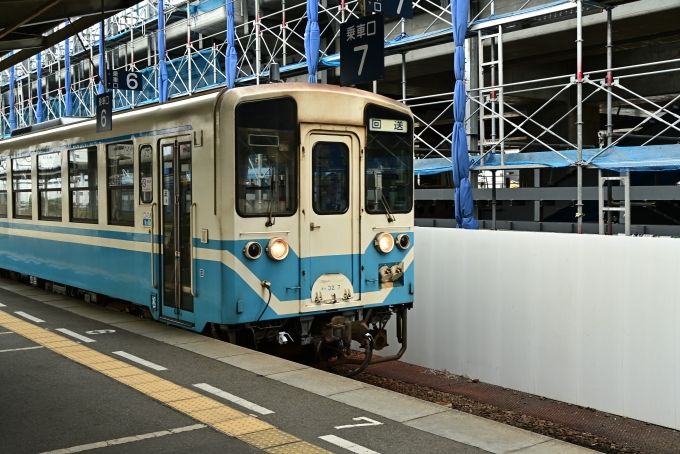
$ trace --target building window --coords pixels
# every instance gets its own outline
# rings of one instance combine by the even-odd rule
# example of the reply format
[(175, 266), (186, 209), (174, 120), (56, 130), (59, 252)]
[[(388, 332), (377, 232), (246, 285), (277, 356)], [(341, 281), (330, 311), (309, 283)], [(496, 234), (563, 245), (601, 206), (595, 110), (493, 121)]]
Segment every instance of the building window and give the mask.
[(7, 181), (7, 160), (1, 160), (0, 163), (0, 218), (7, 218), (8, 214), (7, 209), (7, 188), (8, 190)]
[(153, 182), (152, 178), (153, 162), (153, 151), (151, 145), (141, 145), (139, 152), (140, 154), (139, 159), (139, 171), (140, 193), (140, 203), (145, 204), (153, 202)]
[(107, 154), (108, 208), (109, 224), (134, 226), (134, 222), (134, 157), (133, 144), (131, 142), (110, 145), (106, 146)]
[(30, 155), (26, 157), (12, 159), (12, 174), (14, 201), (13, 199), (14, 215), (15, 218), (23, 218), (30, 219), (32, 216), (32, 159)]
[(62, 220), (62, 195), (61, 152), (54, 153), (42, 154), (38, 156), (38, 182), (39, 204), (39, 219), (52, 220)]
[(98, 182), (97, 147), (69, 150), (69, 174), (71, 199), (70, 211), (71, 221), (78, 222), (86, 222), (97, 223), (98, 219)]

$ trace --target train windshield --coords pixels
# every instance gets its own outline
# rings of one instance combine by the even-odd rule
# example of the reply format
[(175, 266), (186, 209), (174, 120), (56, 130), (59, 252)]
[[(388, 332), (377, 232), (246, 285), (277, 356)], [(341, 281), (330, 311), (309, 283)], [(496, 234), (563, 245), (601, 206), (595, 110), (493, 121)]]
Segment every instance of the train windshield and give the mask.
[(367, 212), (373, 214), (406, 213), (411, 211), (413, 203), (413, 124), (410, 116), (382, 107), (369, 104), (365, 110), (365, 122), (367, 129), (367, 144), (365, 150), (365, 195)]
[(297, 208), (297, 166), (298, 156), (295, 138), (297, 121), (296, 104), (292, 98), (278, 98), (240, 103), (236, 108), (236, 167), (237, 201), (236, 208), (239, 216), (283, 216), (295, 214)]

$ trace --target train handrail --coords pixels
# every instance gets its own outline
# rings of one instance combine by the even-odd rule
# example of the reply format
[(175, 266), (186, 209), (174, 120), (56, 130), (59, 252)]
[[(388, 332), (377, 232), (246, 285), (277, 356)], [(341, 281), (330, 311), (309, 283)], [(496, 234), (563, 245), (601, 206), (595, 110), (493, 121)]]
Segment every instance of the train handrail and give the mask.
[(197, 295), (195, 289), (194, 263), (195, 259), (194, 248), (194, 242), (195, 234), (194, 230), (195, 226), (194, 218), (195, 214), (196, 203), (192, 203), (190, 209), (190, 221), (191, 251), (191, 271), (190, 269), (191, 277), (191, 293), (194, 298), (198, 296)]
[(154, 215), (156, 204), (154, 201), (151, 206), (151, 228), (149, 229), (151, 249), (151, 280), (153, 288), (156, 289), (158, 288), (155, 277), (155, 266), (154, 235), (153, 230), (155, 223)]

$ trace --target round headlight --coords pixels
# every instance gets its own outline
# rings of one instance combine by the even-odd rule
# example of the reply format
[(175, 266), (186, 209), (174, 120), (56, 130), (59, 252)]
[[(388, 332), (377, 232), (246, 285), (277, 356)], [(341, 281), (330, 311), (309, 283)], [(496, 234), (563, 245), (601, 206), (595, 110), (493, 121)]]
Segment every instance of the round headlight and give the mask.
[(399, 234), (396, 239), (396, 241), (397, 247), (403, 250), (407, 249), (410, 245), (411, 241), (409, 236), (405, 234)]
[(394, 239), (390, 233), (381, 232), (376, 236), (374, 241), (374, 245), (379, 252), (386, 253), (390, 252), (394, 246)]
[(289, 249), (287, 242), (283, 238), (275, 237), (270, 240), (267, 246), (266, 251), (269, 258), (276, 260), (283, 260), (287, 256)]
[(262, 252), (262, 248), (260, 244), (256, 242), (249, 242), (244, 246), (243, 252), (246, 257), (250, 259), (256, 259), (260, 257)]

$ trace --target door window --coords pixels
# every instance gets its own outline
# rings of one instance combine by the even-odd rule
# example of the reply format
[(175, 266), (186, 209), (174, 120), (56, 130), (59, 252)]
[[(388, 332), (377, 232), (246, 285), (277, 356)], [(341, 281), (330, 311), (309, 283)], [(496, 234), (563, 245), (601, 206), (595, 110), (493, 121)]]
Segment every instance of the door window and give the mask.
[(346, 144), (335, 142), (318, 142), (314, 145), (312, 154), (313, 166), (313, 207), (315, 212), (322, 215), (341, 214), (347, 212), (349, 204), (349, 167), (349, 150)]

